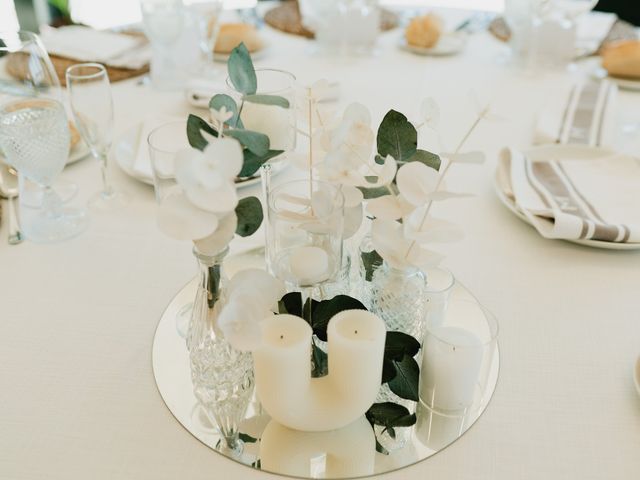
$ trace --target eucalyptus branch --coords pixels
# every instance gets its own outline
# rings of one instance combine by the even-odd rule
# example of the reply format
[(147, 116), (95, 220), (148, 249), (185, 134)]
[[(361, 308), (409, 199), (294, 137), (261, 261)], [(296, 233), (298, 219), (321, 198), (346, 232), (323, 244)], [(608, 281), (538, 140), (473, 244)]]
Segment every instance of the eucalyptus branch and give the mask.
[[(478, 115), (475, 120), (460, 141), (457, 146), (454, 152), (454, 155), (459, 153), (469, 138), (488, 113), (490, 105), (487, 105)], [(445, 177), (454, 161), (449, 159), (438, 180), (435, 187), (434, 192), (437, 192), (441, 186)], [(426, 209), (419, 226), (419, 230), (421, 231), (428, 217), (428, 215), (434, 202), (433, 200), (430, 200), (427, 205)], [(411, 251), (414, 247), (417, 241), (414, 239), (409, 246), (405, 254), (404, 259), (407, 259)]]
[[(351, 151), (369, 171), (369, 173), (376, 174), (375, 170), (373, 170), (365, 158), (363, 158), (355, 148), (351, 145), (347, 143), (343, 144), (346, 145)], [(386, 188), (391, 195), (395, 195), (389, 184), (383, 185), (383, 187)]]
[(241, 101), (240, 105), (236, 119), (234, 126), (234, 128), (237, 128), (240, 121), (240, 119), (243, 109), (245, 102), (244, 95), (241, 99)]
[(311, 212), (313, 216), (313, 204), (312, 200), (313, 190), (313, 126), (312, 121), (314, 100), (311, 93), (311, 87), (308, 90), (308, 105), (309, 113), (308, 111), (309, 133), (309, 195), (311, 206)]

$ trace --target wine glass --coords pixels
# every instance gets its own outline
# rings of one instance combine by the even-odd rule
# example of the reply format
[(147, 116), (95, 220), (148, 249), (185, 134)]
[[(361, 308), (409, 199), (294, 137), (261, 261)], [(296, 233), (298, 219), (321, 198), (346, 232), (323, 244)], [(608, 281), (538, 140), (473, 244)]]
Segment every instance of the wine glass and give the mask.
[(181, 87), (182, 79), (176, 62), (174, 48), (182, 35), (185, 25), (185, 8), (182, 0), (141, 0), (141, 7), (145, 33), (150, 40), (154, 53), (151, 65), (151, 78), (154, 86), (159, 89), (172, 90)]
[(85, 210), (66, 206), (52, 185), (66, 165), (70, 146), (70, 134), (67, 117), (62, 101), (61, 87), (53, 65), (38, 37), (30, 32), (0, 32), (0, 62), (9, 75), (0, 80), (0, 148), (8, 164), (18, 171), (20, 190), (20, 212), (22, 228), (27, 238), (36, 242), (54, 242), (68, 239), (82, 232), (89, 225)]
[(129, 202), (129, 198), (125, 193), (114, 190), (108, 179), (107, 158), (112, 141), (113, 121), (113, 103), (108, 75), (103, 65), (96, 63), (84, 63), (71, 66), (66, 71), (66, 79), (71, 107), (76, 126), (81, 136), (90, 149), (92, 154), (100, 163), (102, 175), (103, 189), (91, 198), (89, 204), (91, 208), (100, 211), (107, 211), (125, 207)]

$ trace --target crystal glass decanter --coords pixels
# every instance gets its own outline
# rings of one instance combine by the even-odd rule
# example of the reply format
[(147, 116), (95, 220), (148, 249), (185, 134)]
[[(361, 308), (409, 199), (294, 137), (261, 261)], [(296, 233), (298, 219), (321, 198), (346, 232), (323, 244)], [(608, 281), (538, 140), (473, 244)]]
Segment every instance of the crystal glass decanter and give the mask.
[(195, 396), (209, 418), (218, 428), (223, 439), (220, 448), (231, 455), (240, 455), (243, 445), (239, 437), (239, 424), (244, 417), (253, 393), (254, 385), (253, 363), (251, 353), (238, 351), (228, 343), (217, 326), (217, 319), (223, 300), (223, 292), (226, 281), (223, 270), (223, 261), (228, 252), (228, 247), (214, 255), (207, 255), (193, 249), (200, 268), (200, 276), (198, 288), (193, 307), (187, 343), (190, 355), (191, 376)]

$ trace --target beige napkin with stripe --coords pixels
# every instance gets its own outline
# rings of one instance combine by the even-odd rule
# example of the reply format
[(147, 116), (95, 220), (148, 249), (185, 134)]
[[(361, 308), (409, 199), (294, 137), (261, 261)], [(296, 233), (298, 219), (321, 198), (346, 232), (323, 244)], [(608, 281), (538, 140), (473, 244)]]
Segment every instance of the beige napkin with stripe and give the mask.
[(594, 146), (611, 146), (615, 135), (615, 121), (617, 90), (617, 86), (608, 80), (587, 80), (557, 88), (537, 115), (534, 139), (534, 144), (574, 144)]
[(621, 154), (591, 159), (570, 159), (542, 161), (532, 161), (520, 152), (507, 148), (501, 152), (498, 169), (498, 182), (504, 193), (528, 219), (544, 238), (593, 240), (622, 243), (640, 243), (640, 161), (636, 158)]

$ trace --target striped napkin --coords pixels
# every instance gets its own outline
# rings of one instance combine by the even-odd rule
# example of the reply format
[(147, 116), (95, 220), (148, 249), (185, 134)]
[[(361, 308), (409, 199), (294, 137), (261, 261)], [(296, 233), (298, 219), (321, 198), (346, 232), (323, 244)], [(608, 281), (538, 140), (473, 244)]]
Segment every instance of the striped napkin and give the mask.
[(507, 148), (501, 152), (498, 169), (498, 182), (504, 193), (518, 208), (543, 237), (555, 239), (578, 239), (622, 243), (640, 243), (640, 160), (620, 153), (598, 158), (532, 161), (520, 152)]
[(615, 133), (615, 120), (617, 87), (614, 83), (607, 80), (586, 80), (571, 85), (567, 88), (558, 88), (537, 116), (534, 138), (534, 144), (575, 144), (593, 146), (608, 146), (612, 145)]

